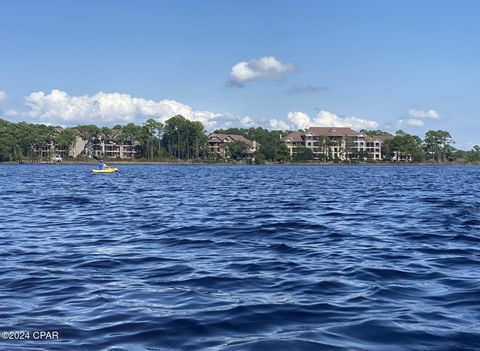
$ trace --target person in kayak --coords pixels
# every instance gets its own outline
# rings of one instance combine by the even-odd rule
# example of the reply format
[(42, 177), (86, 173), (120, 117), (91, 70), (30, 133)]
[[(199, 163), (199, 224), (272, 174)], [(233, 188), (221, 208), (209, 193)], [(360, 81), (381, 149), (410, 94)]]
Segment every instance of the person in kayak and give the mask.
[(98, 169), (103, 170), (109, 167), (102, 161), (104, 160), (101, 160), (98, 164)]

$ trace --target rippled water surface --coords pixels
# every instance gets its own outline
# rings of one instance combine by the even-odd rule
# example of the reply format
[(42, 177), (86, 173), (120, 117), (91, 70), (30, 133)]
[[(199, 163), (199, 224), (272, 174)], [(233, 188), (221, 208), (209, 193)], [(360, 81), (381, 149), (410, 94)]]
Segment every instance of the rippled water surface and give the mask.
[(4, 165), (0, 167), (0, 246), (2, 269), (0, 273), (0, 325), (3, 330), (58, 330), (59, 340), (0, 341), (0, 350), (373, 350), (480, 350), (480, 167), (386, 167), (218, 166), (122, 166), (119, 174), (90, 174), (90, 166), (68, 165)]

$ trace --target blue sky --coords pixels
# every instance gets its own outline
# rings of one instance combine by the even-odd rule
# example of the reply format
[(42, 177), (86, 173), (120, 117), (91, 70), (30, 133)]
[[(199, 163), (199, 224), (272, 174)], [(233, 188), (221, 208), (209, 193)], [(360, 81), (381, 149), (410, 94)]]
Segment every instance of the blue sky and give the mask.
[(232, 126), (260, 126), (270, 128), (295, 128), (313, 125), (364, 127), (376, 127), (393, 131), (400, 128), (422, 136), (429, 129), (449, 129), (459, 148), (469, 148), (480, 141), (480, 120), (477, 116), (480, 72), (480, 1), (414, 1), (348, 0), (276, 1), (139, 1), (113, 0), (42, 1), (2, 0), (0, 18), (0, 113), (5, 119), (66, 125), (89, 123), (108, 125), (133, 121), (139, 124), (150, 115), (162, 121), (175, 112), (204, 122), (208, 129)]

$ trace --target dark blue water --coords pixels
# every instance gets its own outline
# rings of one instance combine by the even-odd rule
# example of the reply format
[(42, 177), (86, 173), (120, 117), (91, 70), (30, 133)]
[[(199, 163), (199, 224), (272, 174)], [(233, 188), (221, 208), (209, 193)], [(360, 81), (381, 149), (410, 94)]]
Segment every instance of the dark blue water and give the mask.
[(59, 331), (59, 340), (0, 340), (0, 350), (383, 350), (480, 350), (480, 167), (416, 167), (186, 166), (122, 166), (120, 174), (89, 174), (90, 166), (38, 166), (4, 165), (0, 167), (0, 326), (2, 331)]

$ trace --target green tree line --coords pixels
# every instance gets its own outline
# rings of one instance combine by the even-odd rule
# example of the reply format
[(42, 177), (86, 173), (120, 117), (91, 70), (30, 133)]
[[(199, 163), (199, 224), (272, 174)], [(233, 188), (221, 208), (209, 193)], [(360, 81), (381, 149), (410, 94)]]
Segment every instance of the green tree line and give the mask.
[[(231, 134), (240, 135), (250, 140), (254, 140), (260, 144), (260, 147), (255, 156), (256, 163), (273, 162), (287, 162), (291, 160), (287, 146), (281, 142), (281, 138), (289, 134), (289, 131), (280, 131), (276, 130), (270, 131), (260, 127), (255, 128), (240, 128), (218, 129), (213, 132), (216, 134)], [(229, 143), (228, 148), (228, 156), (234, 159), (241, 159), (246, 157), (247, 153), (247, 146), (240, 142)]]
[[(117, 125), (112, 128), (100, 127), (93, 125), (79, 125), (75, 127), (61, 129), (57, 127), (23, 122), (15, 123), (0, 119), (0, 161), (16, 161), (21, 159), (38, 157), (38, 150), (52, 143), (56, 145), (56, 149), (69, 150), (79, 138), (85, 141), (87, 153), (97, 142), (110, 138), (115, 131), (115, 142), (120, 143), (131, 140), (137, 151), (137, 157), (148, 160), (163, 159), (171, 159), (192, 160), (196, 159), (213, 160), (221, 157), (208, 151), (208, 135), (202, 123), (197, 121), (191, 121), (180, 115), (176, 115), (162, 123), (150, 118), (142, 125), (131, 123), (124, 125)], [(393, 134), (379, 130), (361, 130), (365, 135), (382, 137), (382, 154), (387, 161), (399, 154), (410, 157), (413, 162), (458, 162), (467, 163), (480, 162), (480, 146), (476, 145), (469, 151), (455, 149), (450, 133), (443, 130), (429, 130), (423, 139), (416, 135), (412, 135), (400, 130)], [(225, 155), (234, 161), (254, 157), (256, 163), (273, 163), (300, 162), (313, 160), (314, 155), (311, 149), (299, 146), (291, 157), (287, 146), (281, 141), (289, 132), (259, 128), (235, 128), (214, 130), (214, 133), (241, 135), (260, 144), (259, 150), (252, 156), (247, 145), (241, 142), (225, 143)], [(332, 161), (328, 151), (333, 142), (328, 138), (320, 137), (316, 147), (324, 151), (319, 161)], [(363, 155), (354, 150), (349, 155), (357, 159), (368, 159), (368, 155)], [(353, 147), (353, 141), (346, 139), (343, 145), (347, 149)]]
[(69, 128), (63, 128), (38, 124), (30, 124), (25, 122), (15, 123), (0, 119), (0, 161), (14, 161), (27, 158), (32, 159), (39, 157), (39, 151), (52, 143), (56, 146), (56, 150), (71, 150), (78, 137), (85, 142), (85, 158), (96, 143), (106, 140), (110, 140), (115, 133), (114, 141), (119, 144), (130, 140), (135, 147), (138, 157), (150, 160), (164, 158), (179, 158), (183, 159), (198, 158), (206, 155), (207, 136), (202, 124), (198, 122), (193, 122), (179, 115), (171, 118), (163, 124), (153, 119), (148, 119), (142, 126), (131, 123), (124, 125), (117, 125), (112, 128), (100, 127), (93, 125), (80, 125)]
[(386, 132), (377, 130), (375, 131), (362, 130), (363, 133), (370, 136), (377, 136), (386, 138), (382, 144), (382, 154), (387, 160), (396, 154), (409, 155), (413, 162), (477, 162), (480, 160), (479, 147), (475, 145), (470, 151), (458, 150), (453, 146), (454, 141), (449, 132), (442, 130), (433, 130), (427, 131), (423, 139), (416, 135), (412, 135), (400, 130), (393, 135)]

